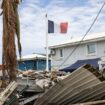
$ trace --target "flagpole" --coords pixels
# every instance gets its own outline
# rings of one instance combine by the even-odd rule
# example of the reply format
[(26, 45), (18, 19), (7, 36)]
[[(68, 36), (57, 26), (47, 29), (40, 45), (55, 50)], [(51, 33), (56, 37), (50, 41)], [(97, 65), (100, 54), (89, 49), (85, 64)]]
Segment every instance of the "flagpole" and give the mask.
[(46, 16), (46, 71), (49, 71), (49, 62), (48, 49), (48, 24), (47, 13)]

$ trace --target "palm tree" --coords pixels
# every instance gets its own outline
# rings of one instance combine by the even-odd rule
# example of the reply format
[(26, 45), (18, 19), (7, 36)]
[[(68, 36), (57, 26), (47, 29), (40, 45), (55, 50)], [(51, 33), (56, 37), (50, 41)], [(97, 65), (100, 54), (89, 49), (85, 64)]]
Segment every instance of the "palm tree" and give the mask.
[(21, 58), (21, 50), (20, 35), (20, 26), (19, 21), (18, 10), (18, 6), (20, 1), (18, 0), (3, 0), (2, 5), (3, 13), (2, 11), (3, 17), (3, 34), (2, 41), (3, 39), (2, 55), (2, 65), (5, 65), (5, 68), (3, 68), (3, 76), (5, 80), (5, 69), (7, 69), (9, 78), (9, 82), (16, 80), (16, 76), (17, 60), (16, 52), (15, 39), (15, 35), (17, 36), (18, 46), (19, 54)]
[[(2, 51), (2, 59), (3, 71), (2, 69), (3, 73), (3, 82), (2, 86), (5, 87), (6, 85), (5, 79), (6, 73), (5, 74), (6, 69), (8, 71), (9, 81), (10, 82), (15, 80), (16, 82), (16, 75), (17, 61), (16, 52), (15, 39), (15, 35), (17, 35), (18, 47), (20, 58), (21, 56), (21, 50), (20, 35), (20, 26), (19, 21), (18, 10), (17, 10), (18, 8), (19, 0), (4, 0), (2, 1), (2, 5), (3, 13), (2, 11), (3, 17), (3, 35), (2, 39), (3, 43), (1, 44), (3, 44)], [(12, 105), (18, 105), (18, 103), (16, 100), (13, 104), (12, 102)], [(13, 94), (14, 96), (16, 93), (16, 91), (14, 91)]]

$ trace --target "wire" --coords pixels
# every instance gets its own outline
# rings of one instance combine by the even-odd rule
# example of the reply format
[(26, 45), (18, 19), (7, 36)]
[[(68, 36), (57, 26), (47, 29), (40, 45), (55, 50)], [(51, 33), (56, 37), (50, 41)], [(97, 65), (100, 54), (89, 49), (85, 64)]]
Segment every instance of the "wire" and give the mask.
[(81, 44), (83, 40), (90, 31), (93, 26), (95, 23), (100, 14), (102, 10), (105, 5), (105, 2), (104, 2), (101, 7), (98, 13), (92, 23), (89, 28), (86, 32), (82, 39), (81, 38), (81, 42), (80, 40), (78, 44), (72, 51), (61, 64), (60, 66), (59, 64), (59, 68), (58, 66), (57, 70), (64, 65), (64, 64), (72, 55), (75, 51)]

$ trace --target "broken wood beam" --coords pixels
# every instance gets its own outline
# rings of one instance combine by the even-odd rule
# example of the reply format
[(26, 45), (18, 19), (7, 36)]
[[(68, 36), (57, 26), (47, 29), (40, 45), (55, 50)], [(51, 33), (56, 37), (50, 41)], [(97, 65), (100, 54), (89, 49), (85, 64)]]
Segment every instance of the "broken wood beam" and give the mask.
[(3, 105), (8, 98), (16, 88), (17, 87), (17, 83), (14, 81), (10, 83), (3, 92), (0, 93), (0, 105)]

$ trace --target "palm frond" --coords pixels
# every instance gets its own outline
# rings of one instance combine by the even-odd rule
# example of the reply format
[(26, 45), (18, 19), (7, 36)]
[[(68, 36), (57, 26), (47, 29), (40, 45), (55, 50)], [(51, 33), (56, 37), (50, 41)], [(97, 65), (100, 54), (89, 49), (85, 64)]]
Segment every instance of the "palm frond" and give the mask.
[(19, 17), (18, 13), (17, 8), (18, 7), (16, 3), (14, 3), (13, 8), (14, 6), (14, 11), (16, 18), (16, 32), (18, 44), (18, 49), (20, 58), (21, 58), (21, 54), (22, 50), (20, 40), (20, 24)]
[[(20, 58), (21, 56), (21, 50), (20, 35), (20, 25), (18, 12), (17, 8), (18, 10), (18, 5), (15, 0), (3, 0), (2, 6), (3, 12), (3, 43), (2, 58), (2, 64), (6, 66), (8, 68), (6, 68), (8, 71), (8, 73), (10, 80), (11, 81), (16, 79), (16, 73), (17, 63), (16, 52), (15, 39), (15, 35), (17, 35), (18, 47)], [(5, 73), (2, 74), (5, 75)]]

